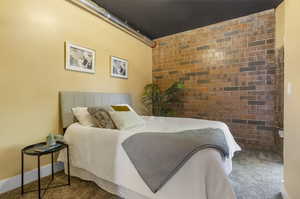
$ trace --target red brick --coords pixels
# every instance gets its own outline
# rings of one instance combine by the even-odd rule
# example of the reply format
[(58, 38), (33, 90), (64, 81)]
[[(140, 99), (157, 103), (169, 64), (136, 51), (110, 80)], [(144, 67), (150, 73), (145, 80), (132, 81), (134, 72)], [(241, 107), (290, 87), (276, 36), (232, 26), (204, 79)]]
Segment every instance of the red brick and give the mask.
[[(226, 122), (229, 126), (233, 134), (240, 144), (248, 148), (263, 149), (269, 150), (276, 148), (274, 141), (274, 134), (272, 130), (278, 123), (282, 123), (283, 101), (283, 57), (278, 58), (278, 52), (275, 48), (275, 19), (274, 10), (270, 10), (259, 13), (180, 33), (157, 39), (158, 46), (153, 49), (153, 81), (165, 89), (175, 81), (183, 79), (186, 87), (183, 100), (184, 104), (182, 109), (178, 110), (179, 116), (218, 120)], [(238, 124), (231, 121), (237, 119), (251, 122), (244, 124)], [(157, 76), (164, 76), (157, 80)], [(263, 121), (254, 123), (250, 121)]]

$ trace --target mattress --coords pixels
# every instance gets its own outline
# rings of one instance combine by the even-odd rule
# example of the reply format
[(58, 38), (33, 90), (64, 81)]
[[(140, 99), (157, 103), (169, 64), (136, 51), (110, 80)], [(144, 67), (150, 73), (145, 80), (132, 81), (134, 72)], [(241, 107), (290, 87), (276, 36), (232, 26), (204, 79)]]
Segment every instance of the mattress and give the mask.
[[(108, 182), (116, 186), (134, 193), (142, 198), (157, 199), (180, 199), (184, 198), (193, 199), (235, 199), (235, 195), (231, 186), (228, 176), (232, 169), (232, 158), (235, 152), (241, 150), (231, 134), (227, 125), (221, 122), (205, 120), (185, 118), (149, 117), (144, 117), (146, 125), (125, 131), (87, 127), (82, 126), (77, 123), (70, 125), (66, 131), (65, 138), (70, 147), (71, 171), (71, 175), (75, 175), (84, 179), (93, 181), (103, 188), (120, 196), (131, 199), (129, 195), (115, 191), (110, 190), (100, 182)], [(222, 158), (219, 152), (213, 149), (206, 149), (198, 152), (155, 194), (149, 189), (137, 172), (121, 145), (124, 140), (134, 134), (145, 132), (163, 132), (167, 133), (200, 128), (219, 128), (223, 130), (229, 149), (229, 157), (225, 159)], [(59, 161), (65, 161), (65, 153), (59, 154)]]

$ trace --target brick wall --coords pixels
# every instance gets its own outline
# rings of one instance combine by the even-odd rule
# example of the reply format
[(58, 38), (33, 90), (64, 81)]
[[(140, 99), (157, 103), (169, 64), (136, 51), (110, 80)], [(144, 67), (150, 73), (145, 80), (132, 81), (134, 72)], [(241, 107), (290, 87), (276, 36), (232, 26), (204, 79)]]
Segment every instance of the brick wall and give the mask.
[(179, 80), (183, 80), (185, 84), (184, 99), (183, 109), (178, 110), (178, 116), (218, 120), (223, 121), (228, 124), (237, 141), (244, 147), (269, 150), (275, 149), (274, 139), (276, 122), (276, 108), (277, 100), (280, 94), (278, 91), (278, 85), (284, 82), (278, 82), (277, 75), (278, 68), (275, 57), (275, 15), (274, 10), (269, 10), (263, 12), (188, 31), (157, 39), (157, 47), (153, 49), (153, 82), (159, 84), (163, 90), (173, 82)]

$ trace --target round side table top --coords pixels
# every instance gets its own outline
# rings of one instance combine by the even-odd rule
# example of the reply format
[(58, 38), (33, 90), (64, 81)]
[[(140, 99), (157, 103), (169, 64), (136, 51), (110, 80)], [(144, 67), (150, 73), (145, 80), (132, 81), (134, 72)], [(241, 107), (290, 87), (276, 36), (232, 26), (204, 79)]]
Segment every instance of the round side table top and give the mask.
[[(51, 153), (59, 151), (62, 149), (67, 147), (67, 144), (59, 141), (57, 141), (55, 145), (51, 146), (47, 146), (46, 143), (47, 142), (42, 142), (35, 144), (27, 146), (21, 150), (23, 151), (22, 152), (27, 155), (31, 155), (33, 156), (38, 155), (42, 155)], [(40, 150), (43, 149), (45, 150)]]

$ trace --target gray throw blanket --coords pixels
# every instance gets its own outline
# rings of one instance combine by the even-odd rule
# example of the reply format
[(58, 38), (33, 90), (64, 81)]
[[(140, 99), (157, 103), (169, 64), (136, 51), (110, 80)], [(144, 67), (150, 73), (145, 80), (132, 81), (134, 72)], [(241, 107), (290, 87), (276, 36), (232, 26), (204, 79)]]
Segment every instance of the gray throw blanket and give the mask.
[(229, 149), (223, 131), (220, 129), (207, 128), (205, 129), (190, 130), (173, 133), (142, 133), (136, 134), (126, 139), (122, 144), (129, 158), (132, 162), (140, 175), (144, 181), (154, 194), (156, 193), (192, 156), (192, 155), (201, 150), (209, 148), (217, 149), (223, 157), (229, 156)]

